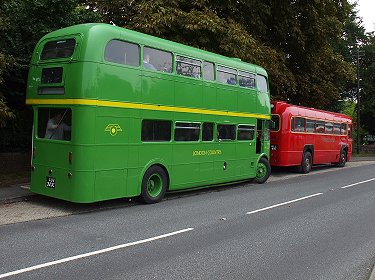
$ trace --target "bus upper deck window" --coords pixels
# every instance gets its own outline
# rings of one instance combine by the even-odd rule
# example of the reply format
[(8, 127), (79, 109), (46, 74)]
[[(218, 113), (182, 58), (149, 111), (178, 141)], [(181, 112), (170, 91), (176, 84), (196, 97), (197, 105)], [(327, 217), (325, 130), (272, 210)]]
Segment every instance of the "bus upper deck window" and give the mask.
[(241, 87), (254, 88), (255, 88), (255, 75), (247, 72), (241, 71), (239, 71), (239, 84)]
[(40, 59), (43, 60), (53, 59), (60, 58), (67, 58), (71, 57), (74, 51), (76, 42), (75, 39), (67, 39), (63, 40), (59, 40), (47, 42), (44, 46), (41, 55)]
[(204, 61), (203, 66), (203, 76), (204, 80), (211, 81), (213, 81), (215, 79), (214, 76), (214, 64), (210, 62)]
[(196, 78), (200, 78), (201, 74), (201, 61), (181, 56), (176, 56), (176, 70), (177, 74), (190, 77)]
[(171, 73), (172, 71), (172, 53), (152, 48), (148, 47), (144, 47), (143, 50), (143, 64), (144, 68), (151, 70), (165, 72)]
[(139, 66), (139, 46), (135, 44), (123, 41), (117, 40), (111, 40), (107, 45), (105, 49), (104, 59), (107, 61), (122, 64), (134, 66)]
[(217, 78), (219, 82), (225, 84), (236, 85), (237, 83), (237, 70), (227, 67), (222, 66), (218, 66), (217, 69)]
[(257, 87), (260, 92), (262, 92), (267, 93), (268, 91), (267, 79), (266, 77), (261, 75), (257, 75), (256, 77), (257, 83)]

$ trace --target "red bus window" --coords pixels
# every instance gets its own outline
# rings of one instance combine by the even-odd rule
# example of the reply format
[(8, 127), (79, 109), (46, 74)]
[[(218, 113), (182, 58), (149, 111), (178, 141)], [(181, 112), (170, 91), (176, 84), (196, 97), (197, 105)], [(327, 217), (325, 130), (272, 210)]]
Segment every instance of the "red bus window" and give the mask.
[(350, 125), (352, 124), (348, 125), (348, 136), (351, 140), (352, 138), (352, 125)]
[(334, 133), (333, 132), (333, 123), (329, 122), (326, 122), (325, 125), (325, 133), (330, 134)]
[(316, 124), (316, 132), (319, 133), (324, 133), (324, 122), (322, 121), (317, 121)]
[(341, 124), (337, 123), (334, 123), (333, 128), (333, 134), (338, 135), (340, 135)]
[(316, 121), (315, 120), (307, 119), (306, 122), (306, 132), (312, 133), (315, 132), (315, 125)]
[(303, 118), (298, 117), (296, 118), (295, 119), (295, 130), (293, 131), (300, 132), (305, 132), (305, 119)]
[(278, 115), (272, 115), (271, 118), (271, 124), (270, 129), (273, 131), (279, 131), (280, 129), (280, 116)]
[(347, 131), (347, 124), (343, 123), (341, 125), (341, 135), (346, 135)]

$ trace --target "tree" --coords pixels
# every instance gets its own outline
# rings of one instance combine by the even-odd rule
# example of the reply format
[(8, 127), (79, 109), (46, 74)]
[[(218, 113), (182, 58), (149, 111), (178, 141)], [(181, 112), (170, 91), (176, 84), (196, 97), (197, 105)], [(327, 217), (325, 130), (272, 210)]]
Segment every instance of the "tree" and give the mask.
[[(15, 62), (14, 58), (6, 54), (5, 55), (1, 49), (0, 52), (0, 87), (4, 82), (4, 78), (5, 74), (13, 66)], [(4, 96), (0, 90), (0, 128), (2, 128), (6, 125), (6, 121), (10, 119), (14, 118), (14, 114), (6, 104)], [(5, 16), (5, 15), (3, 11), (0, 6), (0, 32), (4, 34), (7, 30), (9, 25), (9, 18)]]
[(18, 144), (12, 143), (8, 140), (17, 138), (19, 144), (30, 142), (30, 138), (32, 122), (31, 109), (25, 106), (26, 85), (28, 72), (28, 68), (32, 53), (39, 39), (47, 33), (60, 28), (79, 23), (99, 20), (98, 14), (88, 10), (76, 0), (29, 0), (25, 1), (21, 0), (2, 0), (0, 6), (0, 31), (2, 35), (0, 42), (0, 126), (4, 127), (7, 120), (13, 117), (17, 118), (11, 122), (12, 127), (4, 128), (0, 132), (2, 146), (14, 146)]
[(264, 44), (254, 36), (234, 15), (236, 9), (241, 9), (240, 5), (242, 1), (214, 1), (198, 0), (194, 1), (178, 0), (169, 1), (165, 0), (147, 1), (133, 1), (135, 13), (131, 21), (127, 21), (126, 27), (139, 31), (213, 52), (231, 57), (237, 57), (246, 62), (258, 64), (266, 68), (270, 75), (271, 89), (273, 93), (278, 93), (279, 96), (285, 92), (280, 89), (287, 88), (293, 88), (293, 75), (286, 66), (286, 57), (273, 48)]
[(367, 42), (363, 46), (364, 56), (361, 62), (361, 73), (360, 75), (361, 79), (360, 83), (361, 91), (361, 106), (360, 110), (361, 116), (361, 126), (368, 134), (375, 135), (375, 125), (374, 127), (375, 119), (375, 34), (373, 33), (369, 35)]

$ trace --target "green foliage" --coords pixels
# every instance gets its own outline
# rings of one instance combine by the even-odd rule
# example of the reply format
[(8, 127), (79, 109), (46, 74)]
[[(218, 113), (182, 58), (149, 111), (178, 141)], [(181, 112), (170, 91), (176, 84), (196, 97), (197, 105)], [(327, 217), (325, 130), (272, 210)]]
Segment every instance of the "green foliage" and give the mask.
[(6, 123), (7, 120), (12, 119), (15, 117), (14, 113), (10, 110), (5, 101), (3, 96), (0, 96), (0, 128), (1, 128), (5, 127)]
[[(284, 54), (271, 47), (266, 45), (256, 37), (250, 27), (241, 23), (236, 17), (239, 10), (245, 9), (245, 7), (238, 7), (242, 4), (235, 1), (224, 2), (222, 1), (191, 1), (175, 0), (173, 1), (161, 0), (155, 1), (138, 1), (135, 7), (136, 13), (133, 18), (126, 26), (126, 27), (157, 36), (217, 53), (231, 57), (236, 57), (248, 62), (258, 64), (266, 68), (270, 75), (271, 87), (274, 96), (287, 98), (285, 88), (295, 89), (294, 78), (287, 66), (286, 62), (286, 58)], [(245, 10), (241, 11), (244, 16)]]
[[(2, 146), (21, 146), (30, 141), (24, 141), (31, 136), (31, 123), (22, 121), (24, 119), (31, 120), (31, 110), (25, 110), (25, 97), (28, 67), (34, 47), (39, 39), (44, 35), (54, 30), (79, 23), (100, 20), (98, 14), (85, 9), (84, 5), (79, 4), (77, 0), (3, 0), (0, 4), (0, 33), (2, 34), (0, 42), (0, 119)], [(6, 122), (11, 120), (10, 127), (4, 128)], [(22, 127), (25, 131), (20, 134), (17, 129)], [(19, 135), (27, 135), (24, 139)]]
[(360, 67), (360, 75), (361, 79), (360, 83), (361, 91), (361, 126), (365, 128), (368, 134), (375, 135), (375, 71), (375, 33), (369, 35), (367, 42), (363, 46), (364, 56), (361, 62)]

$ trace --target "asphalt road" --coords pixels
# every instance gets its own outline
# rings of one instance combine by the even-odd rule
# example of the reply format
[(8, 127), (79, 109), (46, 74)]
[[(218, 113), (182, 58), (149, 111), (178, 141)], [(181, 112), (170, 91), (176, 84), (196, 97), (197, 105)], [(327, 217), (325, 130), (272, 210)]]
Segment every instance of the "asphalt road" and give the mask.
[(368, 279), (375, 259), (375, 164), (336, 170), (332, 172), (315, 172), (311, 175), (270, 182), (263, 185), (245, 184), (205, 191), (197, 191), (188, 195), (176, 196), (154, 205), (129, 205), (67, 216), (0, 226), (0, 278), (11, 279), (304, 279)]

